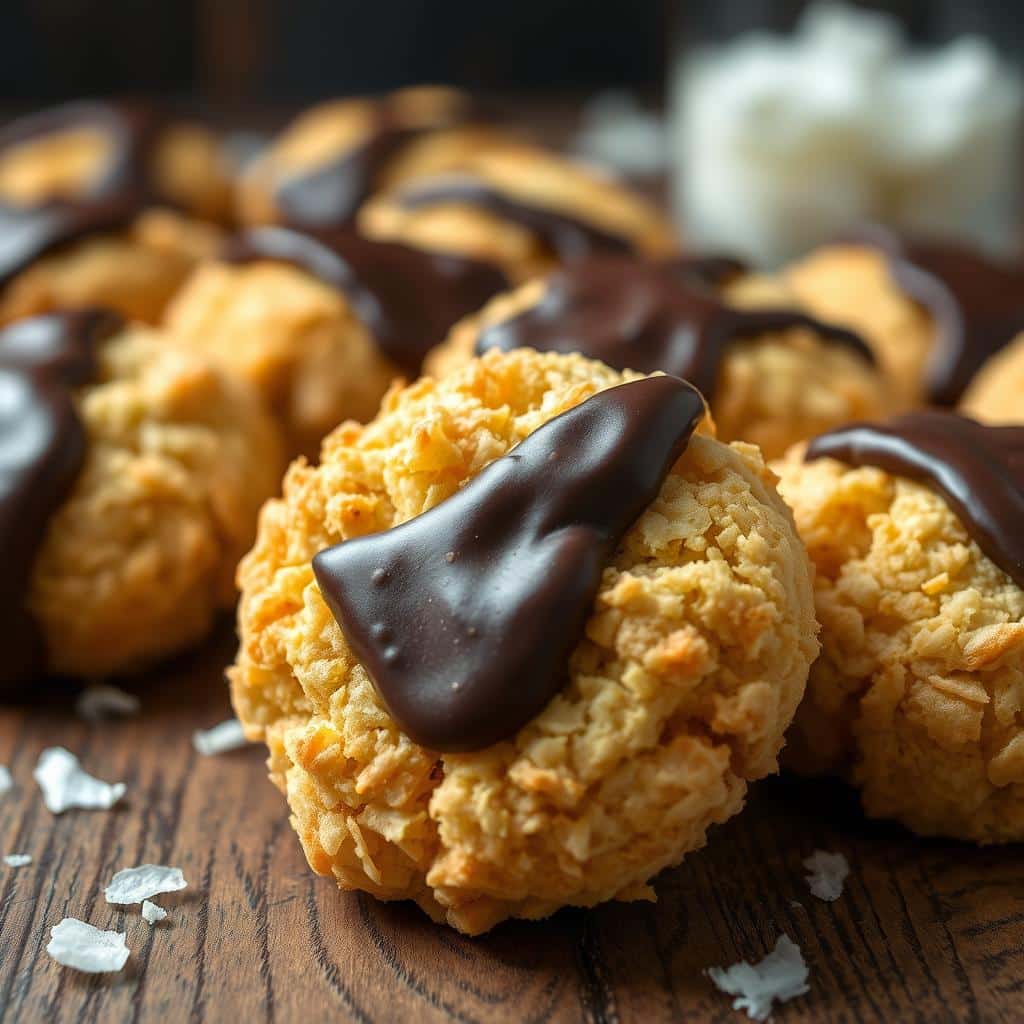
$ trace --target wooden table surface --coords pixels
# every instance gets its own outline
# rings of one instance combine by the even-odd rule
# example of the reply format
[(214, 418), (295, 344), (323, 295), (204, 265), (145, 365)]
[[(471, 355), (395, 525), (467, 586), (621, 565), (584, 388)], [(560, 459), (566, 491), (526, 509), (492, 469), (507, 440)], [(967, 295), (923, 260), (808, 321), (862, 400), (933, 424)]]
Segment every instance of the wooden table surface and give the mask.
[[(1019, 848), (986, 849), (917, 839), (897, 828), (863, 821), (850, 794), (838, 784), (775, 779), (756, 786), (745, 814), (713, 832), (709, 846), (657, 880), (658, 902), (560, 913), (545, 923), (508, 922), (483, 938), (469, 939), (431, 923), (414, 907), (343, 893), (308, 870), (279, 795), (265, 779), (262, 747), (203, 758), (190, 745), (193, 728), (214, 724), (230, 713), (221, 675), (234, 647), (228, 626), (200, 652), (180, 660), (139, 687), (145, 706), (140, 717), (93, 725), (77, 720), (66, 695), (41, 706), (0, 711), (0, 760), (12, 770), (16, 787), (0, 798), (1, 853), (30, 853), (34, 863), (18, 870), (0, 866), (0, 1013), (9, 1021), (393, 1021), (519, 1021), (664, 1022), (745, 1020), (703, 975), (705, 967), (763, 956), (783, 931), (799, 943), (810, 966), (810, 993), (776, 1010), (776, 1021), (1019, 1021), (1024, 1019), (1024, 867)], [(117, 810), (49, 814), (31, 777), (39, 752), (54, 743), (66, 746), (99, 778), (128, 783), (128, 794)], [(132, 958), (121, 974), (90, 977), (59, 966), (44, 953), (50, 928), (66, 915), (126, 932)], [(105, 904), (101, 890), (117, 869), (148, 862), (181, 866), (190, 884), (186, 892), (158, 898), (170, 917), (151, 930), (136, 908), (116, 909)], [(843, 896), (831, 905), (809, 895), (800, 861), (817, 848), (844, 852), (853, 868)]]

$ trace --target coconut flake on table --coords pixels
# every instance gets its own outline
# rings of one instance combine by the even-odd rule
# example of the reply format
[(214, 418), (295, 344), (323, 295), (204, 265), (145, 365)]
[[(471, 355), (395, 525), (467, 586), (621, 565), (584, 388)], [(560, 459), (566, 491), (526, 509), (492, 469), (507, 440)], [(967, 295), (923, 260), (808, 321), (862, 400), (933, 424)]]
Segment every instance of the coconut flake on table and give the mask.
[(822, 900), (831, 902), (837, 900), (843, 892), (845, 880), (848, 876), (850, 871), (849, 865), (844, 855), (820, 850), (816, 850), (802, 862), (808, 873), (806, 877), (812, 894)]
[(141, 703), (138, 697), (116, 687), (108, 685), (94, 685), (86, 688), (79, 695), (75, 704), (76, 715), (87, 721), (97, 722), (109, 718), (134, 716), (140, 711)]
[(182, 890), (188, 886), (181, 869), (159, 865), (147, 864), (138, 867), (122, 869), (116, 873), (104, 891), (105, 898), (108, 903), (120, 905), (136, 904), (147, 900), (153, 896)]
[(774, 1001), (783, 1002), (809, 992), (808, 980), (809, 971), (799, 948), (787, 935), (782, 934), (777, 941), (774, 950), (755, 965), (744, 960), (727, 968), (711, 967), (706, 972), (711, 980), (721, 991), (734, 996), (733, 1009), (742, 1010), (753, 1020), (764, 1021), (770, 1015)]
[(119, 801), (126, 791), (125, 783), (107, 783), (95, 778), (84, 771), (77, 757), (63, 747), (52, 747), (42, 752), (33, 773), (42, 792), (46, 807), (53, 813), (60, 813), (70, 808), (95, 809), (109, 809)]
[(13, 868), (19, 868), (31, 864), (32, 860), (32, 856), (27, 854), (9, 854), (4, 856), (3, 860), (6, 865)]
[(196, 730), (193, 734), (193, 745), (197, 752), (206, 756), (211, 756), (227, 752), (244, 747), (248, 745), (241, 722), (233, 717), (207, 730)]
[(130, 952), (125, 941), (125, 932), (105, 931), (74, 918), (66, 918), (51, 929), (51, 939), (46, 948), (47, 953), (60, 964), (88, 973), (100, 973), (121, 971), (127, 961)]
[(141, 913), (143, 918), (148, 924), (153, 925), (165, 919), (168, 914), (167, 910), (147, 899), (142, 902), (142, 909)]
[(0, 794), (5, 793), (13, 787), (13, 780), (9, 770), (6, 766), (0, 765)]

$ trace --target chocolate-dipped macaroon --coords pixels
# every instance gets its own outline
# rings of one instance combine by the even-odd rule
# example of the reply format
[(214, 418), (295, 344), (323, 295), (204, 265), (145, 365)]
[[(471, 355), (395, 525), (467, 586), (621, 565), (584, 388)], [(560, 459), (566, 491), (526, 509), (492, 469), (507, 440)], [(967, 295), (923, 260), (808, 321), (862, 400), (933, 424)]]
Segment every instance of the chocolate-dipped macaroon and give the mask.
[(1024, 263), (998, 260), (961, 243), (901, 236), (884, 228), (868, 227), (852, 234), (849, 241), (824, 247), (784, 271), (783, 282), (802, 306), (818, 316), (859, 331), (872, 346), (904, 408), (925, 405), (955, 406), (982, 365), (1024, 329)]
[(562, 906), (651, 897), (650, 878), (704, 843), (708, 828), (740, 810), (748, 782), (771, 772), (816, 649), (809, 568), (791, 520), (755, 448), (725, 445), (697, 430), (705, 409), (698, 391), (675, 377), (622, 374), (576, 354), (492, 351), (439, 381), (426, 378), (392, 395), (373, 422), (340, 426), (324, 443), (320, 465), (292, 464), (281, 499), (266, 505), (257, 544), (241, 565), (240, 653), (231, 674), (233, 703), (251, 738), (269, 743), (272, 778), (286, 794), (294, 823), (313, 870), (383, 899), (414, 899), (433, 917), (472, 934), (508, 917), (541, 918)]
[(149, 328), (127, 325), (107, 311), (77, 311), (25, 319), (0, 330), (0, 377), (4, 398), (0, 412), (0, 550), (5, 568), (2, 588), (5, 655), (0, 673), (0, 694), (14, 696), (51, 674), (96, 677), (131, 672), (200, 639), (219, 610), (234, 603), (234, 564), (252, 540), (259, 505), (273, 491), (281, 462), (279, 440), (256, 395), (194, 352), (178, 349)]
[(174, 337), (211, 355), (223, 366), (255, 386), (282, 427), (292, 454), (316, 455), (322, 436), (346, 418), (363, 421), (373, 416), (394, 378), (415, 379), (427, 352), (439, 343), (455, 322), (479, 309), (508, 283), (497, 267), (476, 261), (363, 238), (349, 229), (301, 232), (269, 226), (251, 230), (226, 244), (216, 258), (200, 266), (170, 307), (165, 324)]
[(720, 258), (682, 258), (663, 263), (605, 256), (587, 259), (494, 300), (477, 316), (463, 322), (427, 361), (426, 372), (442, 375), (487, 349), (533, 348), (542, 351), (579, 352), (621, 370), (662, 371), (691, 381), (706, 395), (721, 439), (757, 443), (769, 458), (783, 454), (793, 443), (854, 418), (875, 418), (891, 411), (891, 394), (865, 343), (851, 331), (822, 323), (793, 308), (748, 308), (731, 300), (731, 292), (742, 285), (745, 271), (738, 263)]
[(787, 744), (787, 758), (798, 770), (841, 773), (859, 787), (868, 815), (898, 819), (915, 831), (991, 843), (1024, 839), (1024, 737), (1020, 725), (1024, 688), (1024, 427), (989, 427), (945, 411), (908, 414), (879, 425), (854, 425), (819, 437), (774, 467), (815, 566), (815, 592), (823, 646)]

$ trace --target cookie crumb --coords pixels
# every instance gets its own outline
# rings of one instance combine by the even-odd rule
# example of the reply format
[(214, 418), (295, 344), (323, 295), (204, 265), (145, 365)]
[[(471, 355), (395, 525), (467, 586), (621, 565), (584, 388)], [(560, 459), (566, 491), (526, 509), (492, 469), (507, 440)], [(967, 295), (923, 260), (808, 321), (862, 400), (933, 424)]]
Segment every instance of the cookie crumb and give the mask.
[(85, 688), (79, 695), (75, 704), (76, 715), (86, 721), (97, 722), (109, 718), (137, 715), (142, 705), (138, 697), (116, 687), (108, 685), (93, 685)]
[(104, 891), (106, 901), (112, 904), (123, 905), (140, 903), (155, 895), (183, 890), (188, 886), (181, 869), (159, 865), (146, 864), (138, 867), (122, 869), (116, 873)]
[(3, 860), (6, 865), (13, 868), (19, 868), (31, 864), (32, 860), (32, 856), (27, 854), (8, 854), (3, 857)]
[(745, 1011), (752, 1020), (764, 1021), (770, 1015), (774, 1001), (784, 1002), (809, 992), (807, 982), (809, 971), (799, 948), (787, 935), (783, 934), (778, 939), (772, 952), (754, 965), (743, 960), (727, 968), (709, 967), (706, 973), (715, 986), (725, 993), (736, 997), (732, 1004), (734, 1009)]
[(849, 876), (849, 864), (843, 854), (816, 850), (802, 862), (808, 871), (807, 880), (812, 894), (822, 900), (831, 902), (837, 900), (843, 892), (845, 879)]
[(41, 754), (34, 770), (34, 777), (42, 792), (46, 808), (56, 815), (70, 808), (95, 809), (109, 809), (119, 801), (126, 791), (125, 783), (109, 784), (93, 777), (83, 770), (77, 757), (62, 747), (46, 748)]
[(142, 902), (142, 916), (145, 921), (152, 926), (166, 918), (169, 912), (147, 899)]
[(127, 961), (130, 952), (125, 941), (125, 932), (105, 931), (74, 918), (66, 918), (51, 929), (51, 939), (46, 948), (47, 953), (58, 963), (86, 973), (100, 973), (121, 971)]
[(193, 745), (197, 752), (205, 756), (213, 756), (247, 746), (247, 742), (242, 724), (237, 719), (231, 718), (207, 730), (196, 730), (193, 734)]

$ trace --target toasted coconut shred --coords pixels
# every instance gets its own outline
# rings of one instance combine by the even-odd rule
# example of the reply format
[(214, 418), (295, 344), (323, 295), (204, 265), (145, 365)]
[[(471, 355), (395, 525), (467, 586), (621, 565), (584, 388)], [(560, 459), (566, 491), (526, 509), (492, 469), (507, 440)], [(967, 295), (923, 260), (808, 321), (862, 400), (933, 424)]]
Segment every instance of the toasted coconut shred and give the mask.
[(51, 929), (51, 938), (46, 948), (47, 953), (60, 964), (88, 973), (100, 973), (121, 971), (127, 961), (130, 953), (125, 941), (125, 933), (100, 929), (74, 918), (66, 918)]
[(147, 899), (143, 901), (141, 913), (143, 918), (148, 924), (153, 925), (165, 919), (168, 915), (168, 911)]
[(61, 746), (43, 750), (34, 771), (34, 776), (42, 792), (46, 807), (53, 813), (57, 814), (71, 808), (96, 809), (108, 809), (117, 803), (125, 793), (127, 787), (122, 783), (110, 784), (92, 777), (83, 770), (77, 757)]
[(160, 865), (146, 864), (138, 867), (122, 869), (114, 875), (104, 892), (105, 899), (109, 903), (117, 905), (126, 905), (142, 903), (159, 894), (175, 892), (187, 888), (187, 883), (180, 869)]
[(205, 756), (211, 756), (242, 748), (248, 745), (242, 724), (237, 719), (231, 718), (207, 730), (198, 730), (193, 733), (193, 745), (197, 752)]
[(836, 900), (842, 895), (845, 881), (850, 871), (849, 865), (845, 857), (840, 853), (832, 853), (820, 850), (816, 850), (802, 862), (808, 873), (806, 877), (812, 894), (822, 900), (831, 902)]
[(3, 860), (6, 865), (13, 868), (19, 868), (31, 864), (32, 860), (32, 856), (27, 854), (8, 854), (3, 857)]
[(88, 687), (79, 694), (75, 704), (76, 715), (87, 721), (96, 722), (111, 718), (132, 716), (138, 714), (142, 705), (138, 697), (116, 687), (108, 685), (94, 685)]
[(742, 1010), (753, 1020), (764, 1021), (770, 1015), (774, 1001), (784, 1002), (810, 991), (807, 982), (809, 971), (799, 948), (786, 934), (779, 937), (772, 952), (755, 964), (743, 961), (726, 968), (712, 967), (706, 972), (711, 980), (721, 991), (734, 996), (733, 1009)]

